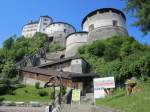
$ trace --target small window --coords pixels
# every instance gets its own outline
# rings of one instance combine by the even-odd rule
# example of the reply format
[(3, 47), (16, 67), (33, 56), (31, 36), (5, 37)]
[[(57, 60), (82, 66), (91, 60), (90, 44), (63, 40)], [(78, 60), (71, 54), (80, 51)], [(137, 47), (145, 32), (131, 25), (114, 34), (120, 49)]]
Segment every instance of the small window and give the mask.
[(47, 25), (47, 23), (43, 23), (43, 25)]
[(44, 19), (44, 21), (49, 21), (46, 19)]
[(60, 39), (63, 35), (61, 34), (59, 34)]
[(91, 24), (89, 27), (89, 31), (94, 30), (94, 24)]
[(118, 26), (118, 22), (115, 20), (113, 20), (113, 26)]
[(66, 33), (66, 29), (64, 29), (65, 34)]

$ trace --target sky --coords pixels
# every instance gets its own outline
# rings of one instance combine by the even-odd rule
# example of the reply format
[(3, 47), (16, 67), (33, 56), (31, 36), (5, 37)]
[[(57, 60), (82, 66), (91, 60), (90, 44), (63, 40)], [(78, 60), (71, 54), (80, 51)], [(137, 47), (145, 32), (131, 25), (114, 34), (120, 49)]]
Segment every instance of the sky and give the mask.
[[(121, 10), (125, 5), (125, 3), (121, 0), (0, 0), (0, 47), (2, 47), (2, 43), (8, 38), (14, 35), (20, 36), (21, 34), (22, 27), (27, 23), (32, 20), (38, 20), (40, 15), (48, 15), (53, 18), (54, 22), (66, 22), (73, 25), (77, 30), (77, 31), (81, 31), (81, 23), (84, 17), (90, 12), (100, 8), (115, 8)], [(130, 36), (132, 36), (141, 43), (145, 45), (145, 43), (150, 45), (150, 34), (146, 36), (145, 37), (141, 31), (140, 31), (138, 27), (136, 27), (132, 26), (132, 23), (136, 20), (131, 15), (125, 14), (127, 18), (126, 25)]]

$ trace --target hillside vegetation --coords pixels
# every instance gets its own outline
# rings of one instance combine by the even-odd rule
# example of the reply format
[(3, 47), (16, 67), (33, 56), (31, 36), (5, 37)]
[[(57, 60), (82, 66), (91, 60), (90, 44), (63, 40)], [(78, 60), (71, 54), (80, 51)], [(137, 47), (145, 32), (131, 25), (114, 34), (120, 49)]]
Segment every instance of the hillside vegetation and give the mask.
[[(36, 88), (28, 87), (22, 88), (18, 88), (19, 83), (17, 79), (17, 71), (13, 70), (12, 68), (16, 62), (18, 62), (24, 58), (24, 57), (33, 53), (40, 48), (44, 46), (44, 43), (48, 41), (48, 36), (45, 34), (40, 33), (36, 33), (32, 38), (20, 37), (11, 37), (5, 40), (1, 49), (0, 47), (0, 96), (4, 96), (5, 100), (11, 100), (13, 101), (18, 100), (19, 102), (19, 99), (24, 101), (29, 100), (29, 98), (36, 100), (36, 98), (42, 101), (43, 100), (47, 101), (46, 99), (49, 97), (41, 98), (37, 95), (38, 90), (34, 89)], [(55, 51), (64, 49), (59, 43), (53, 42), (54, 43), (50, 43), (49, 48), (47, 52), (55, 52)], [(24, 89), (29, 89), (29, 92), (25, 93), (24, 94)], [(21, 98), (22, 95), (25, 95), (24, 98)], [(14, 92), (18, 94), (12, 95)]]
[(3, 46), (4, 47), (0, 48), (0, 77), (11, 77), (9, 78), (15, 77), (16, 73), (13, 71), (11, 69), (14, 64), (24, 58), (24, 56), (28, 55), (32, 53), (39, 48), (42, 47), (44, 42), (47, 41), (47, 35), (45, 34), (44, 34), (39, 33), (35, 34), (33, 38), (31, 38), (19, 37), (15, 39), (14, 37), (11, 37), (4, 41)]
[(25, 56), (30, 54), (34, 52), (41, 47), (42, 47), (47, 40), (47, 35), (45, 34), (40, 33), (36, 33), (32, 38), (18, 37), (19, 38), (13, 37), (11, 37), (4, 41), (3, 46), (4, 47), (0, 48), (0, 95), (6, 94), (10, 94), (17, 89), (19, 89), (15, 86), (19, 83), (17, 79), (17, 72), (14, 70), (12, 70), (13, 65), (17, 62), (23, 59), (24, 57)]
[(100, 75), (100, 77), (111, 76), (115, 76), (115, 77), (117, 84), (123, 84), (125, 80), (134, 76), (143, 80), (147, 80), (149, 78), (150, 74), (150, 47), (146, 45), (143, 45), (138, 42), (131, 37), (127, 37), (115, 36), (114, 37), (106, 39), (107, 40), (99, 40), (89, 44), (85, 45), (78, 49), (78, 55), (82, 57), (89, 62), (90, 66), (91, 64), (92, 71)]
[[(0, 98), (3, 98), (3, 100), (10, 101), (19, 101), (28, 102), (32, 101), (45, 102), (49, 102), (50, 100), (50, 92), (51, 92), (49, 88), (42, 88), (38, 89), (34, 87), (36, 86), (22, 86), (24, 87), (19, 87), (10, 94), (1, 95)], [(39, 96), (43, 93), (45, 95), (41, 96)]]
[(117, 89), (114, 93), (113, 95), (109, 96), (104, 99), (100, 99), (96, 101), (97, 106), (98, 105), (105, 106), (113, 108), (120, 110), (122, 111), (120, 112), (149, 112), (150, 110), (150, 83), (146, 82), (148, 83), (143, 83), (138, 85), (138, 86), (141, 90), (141, 91), (137, 93), (130, 96), (125, 96), (125, 91), (122, 89)]

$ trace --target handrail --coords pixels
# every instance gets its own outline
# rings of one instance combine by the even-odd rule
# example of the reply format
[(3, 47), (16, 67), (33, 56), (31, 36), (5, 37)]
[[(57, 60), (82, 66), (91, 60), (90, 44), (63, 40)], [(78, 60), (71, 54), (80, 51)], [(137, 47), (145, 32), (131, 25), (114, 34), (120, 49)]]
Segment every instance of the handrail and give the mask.
[(25, 57), (20, 61), (15, 64), (14, 68), (21, 67), (19, 68), (24, 67), (26, 66), (28, 61), (30, 61), (32, 65), (33, 66), (34, 66), (33, 63), (34, 65), (33, 60), (37, 54), (38, 55), (41, 57), (45, 57), (43, 58), (46, 59), (46, 51), (48, 50), (49, 44), (53, 41), (49, 40), (45, 42), (43, 47), (40, 48), (34, 52), (29, 55)]

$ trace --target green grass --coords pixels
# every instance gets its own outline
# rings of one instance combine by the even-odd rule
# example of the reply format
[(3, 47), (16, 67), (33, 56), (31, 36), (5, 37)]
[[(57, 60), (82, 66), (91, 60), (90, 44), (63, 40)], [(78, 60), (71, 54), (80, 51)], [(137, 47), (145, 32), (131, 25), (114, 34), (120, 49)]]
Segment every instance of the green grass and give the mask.
[(113, 95), (108, 97), (104, 99), (100, 99), (96, 101), (97, 106), (98, 105), (102, 105), (103, 106), (115, 108), (121, 110), (123, 112), (150, 112), (150, 83), (143, 83), (145, 84), (140, 84), (141, 92), (136, 93), (130, 96), (125, 96), (125, 91), (123, 89), (119, 89), (115, 91)]
[[(19, 101), (28, 102), (33, 101), (44, 102), (46, 103), (50, 101), (50, 89), (48, 88), (44, 89), (46, 88), (36, 89), (35, 86), (27, 86), (25, 87), (19, 88), (14, 91), (15, 94), (13, 95), (4, 95), (0, 96), (0, 97), (4, 97), (6, 99), (4, 100), (11, 101)], [(42, 91), (41, 90), (47, 91), (48, 92), (48, 96), (45, 96), (41, 97), (38, 95), (38, 91)]]

